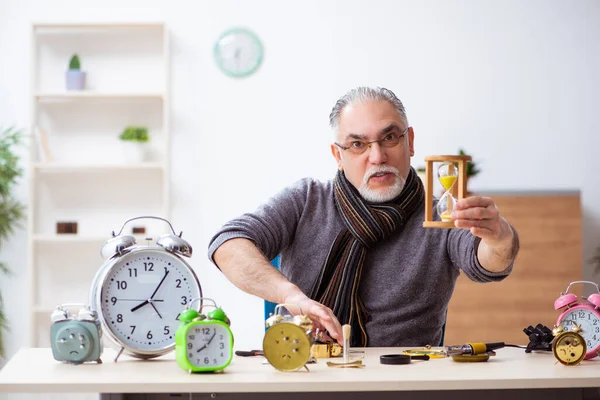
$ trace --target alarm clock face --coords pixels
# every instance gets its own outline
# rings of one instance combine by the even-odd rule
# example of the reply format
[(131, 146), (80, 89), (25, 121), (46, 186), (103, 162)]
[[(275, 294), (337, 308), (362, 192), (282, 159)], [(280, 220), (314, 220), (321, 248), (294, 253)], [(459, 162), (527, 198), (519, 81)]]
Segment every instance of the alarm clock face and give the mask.
[(187, 329), (186, 338), (186, 343), (187, 357), (191, 365), (197, 368), (204, 369), (208, 369), (218, 367), (225, 367), (230, 363), (232, 356), (231, 350), (232, 346), (232, 336), (229, 329), (223, 324), (216, 322), (194, 324)]
[(182, 309), (194, 299), (202, 296), (199, 282), (192, 269), (179, 257), (158, 248), (144, 247), (133, 248), (129, 253), (115, 259), (108, 267), (100, 288), (100, 318), (107, 330), (108, 335), (114, 341), (136, 355), (143, 356), (157, 356), (173, 348), (175, 344), (175, 331), (179, 325), (178, 316)]
[(595, 356), (600, 348), (600, 314), (593, 309), (584, 306), (575, 306), (565, 311), (559, 318), (557, 324), (563, 327), (567, 331), (572, 329), (577, 324), (581, 329), (580, 335), (584, 338), (588, 352), (588, 356)]

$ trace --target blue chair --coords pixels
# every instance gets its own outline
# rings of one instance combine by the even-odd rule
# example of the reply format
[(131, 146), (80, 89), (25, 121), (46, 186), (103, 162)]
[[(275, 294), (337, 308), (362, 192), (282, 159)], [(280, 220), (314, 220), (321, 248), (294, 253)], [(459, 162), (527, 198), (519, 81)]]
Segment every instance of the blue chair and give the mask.
[[(274, 313), (276, 304), (268, 301), (264, 301), (264, 320), (266, 320), (270, 315)], [(280, 270), (280, 254), (271, 260), (271, 264), (277, 269)], [(442, 335), (441, 340), (439, 346), (443, 346), (445, 333), (446, 323), (444, 323), (442, 327)], [(265, 325), (265, 331), (267, 329)]]

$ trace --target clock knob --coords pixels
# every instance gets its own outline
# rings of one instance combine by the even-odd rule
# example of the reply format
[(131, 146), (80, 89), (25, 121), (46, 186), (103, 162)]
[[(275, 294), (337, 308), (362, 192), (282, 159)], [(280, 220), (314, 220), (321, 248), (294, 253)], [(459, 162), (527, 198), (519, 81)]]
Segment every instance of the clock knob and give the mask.
[(192, 248), (190, 244), (182, 238), (178, 236), (168, 234), (162, 236), (157, 240), (157, 244), (162, 247), (166, 250), (172, 253), (178, 254), (190, 258), (192, 255)]
[(52, 312), (51, 316), (51, 320), (53, 323), (70, 319), (70, 315), (68, 311), (68, 310), (62, 308), (62, 307), (58, 307)]
[(103, 259), (107, 259), (113, 256), (113, 255), (121, 253), (124, 250), (136, 244), (136, 240), (134, 236), (130, 235), (119, 235), (108, 240), (102, 245), (101, 252)]
[(592, 294), (587, 298), (588, 301), (596, 307), (600, 307), (600, 294), (596, 293)]
[(277, 324), (283, 321), (284, 319), (282, 315), (276, 314), (275, 315), (271, 315), (266, 321), (266, 326), (267, 328)]
[(229, 320), (223, 310), (219, 308), (217, 308), (207, 313), (208, 318), (225, 322), (229, 324)]
[(79, 310), (77, 319), (82, 320), (92, 321), (96, 321), (97, 319), (97, 315), (96, 311), (92, 310), (88, 307), (85, 307)]
[(572, 293), (568, 293), (568, 294), (563, 295), (557, 299), (554, 303), (554, 306), (555, 310), (559, 310), (561, 308), (577, 302), (577, 297), (576, 295)]
[(552, 329), (553, 336), (557, 336), (564, 332), (564, 327), (560, 325), (556, 326)]
[[(183, 323), (187, 323), (192, 321), (201, 316), (196, 310), (192, 309), (187, 309), (183, 311), (182, 311), (179, 317), (179, 321)], [(204, 317), (203, 314), (202, 317)]]
[(312, 321), (305, 315), (295, 315), (293, 319), (293, 323), (299, 326), (306, 331), (308, 331), (312, 330)]

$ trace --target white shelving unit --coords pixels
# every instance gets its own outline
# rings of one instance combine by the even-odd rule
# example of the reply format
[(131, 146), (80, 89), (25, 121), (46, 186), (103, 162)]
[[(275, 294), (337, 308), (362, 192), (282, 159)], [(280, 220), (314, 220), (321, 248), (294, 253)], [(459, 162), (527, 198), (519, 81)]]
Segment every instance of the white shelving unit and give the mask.
[[(30, 171), (28, 270), (30, 283), (30, 346), (49, 346), (50, 313), (60, 303), (87, 303), (93, 276), (103, 262), (100, 253), (100, 246), (131, 217), (150, 215), (170, 218), (170, 128), (169, 67), (170, 63), (169, 34), (163, 23), (52, 24), (45, 23), (32, 25), (31, 52), (31, 132)], [(150, 138), (148, 157), (140, 162), (129, 162), (117, 136), (129, 125), (147, 126)], [(65, 74), (72, 54), (78, 54), (81, 61), (81, 70), (86, 72), (87, 87), (81, 91), (66, 91)], [(166, 227), (156, 220), (141, 220), (125, 226), (125, 233), (131, 233), (132, 226), (144, 226), (147, 232), (139, 240), (166, 232)], [(78, 234), (56, 234), (56, 222), (78, 222)], [(42, 146), (40, 136), (45, 136), (47, 145)]]

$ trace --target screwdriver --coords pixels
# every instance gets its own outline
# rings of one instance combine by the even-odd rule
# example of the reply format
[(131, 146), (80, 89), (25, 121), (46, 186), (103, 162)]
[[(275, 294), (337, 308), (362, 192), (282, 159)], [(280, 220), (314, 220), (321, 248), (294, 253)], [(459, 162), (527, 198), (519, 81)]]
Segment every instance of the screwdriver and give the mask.
[(499, 349), (505, 347), (505, 342), (483, 343), (478, 342), (472, 343), (469, 342), (461, 346), (448, 346), (446, 349), (448, 355), (461, 354), (466, 354), (470, 355), (483, 354), (493, 350)]

